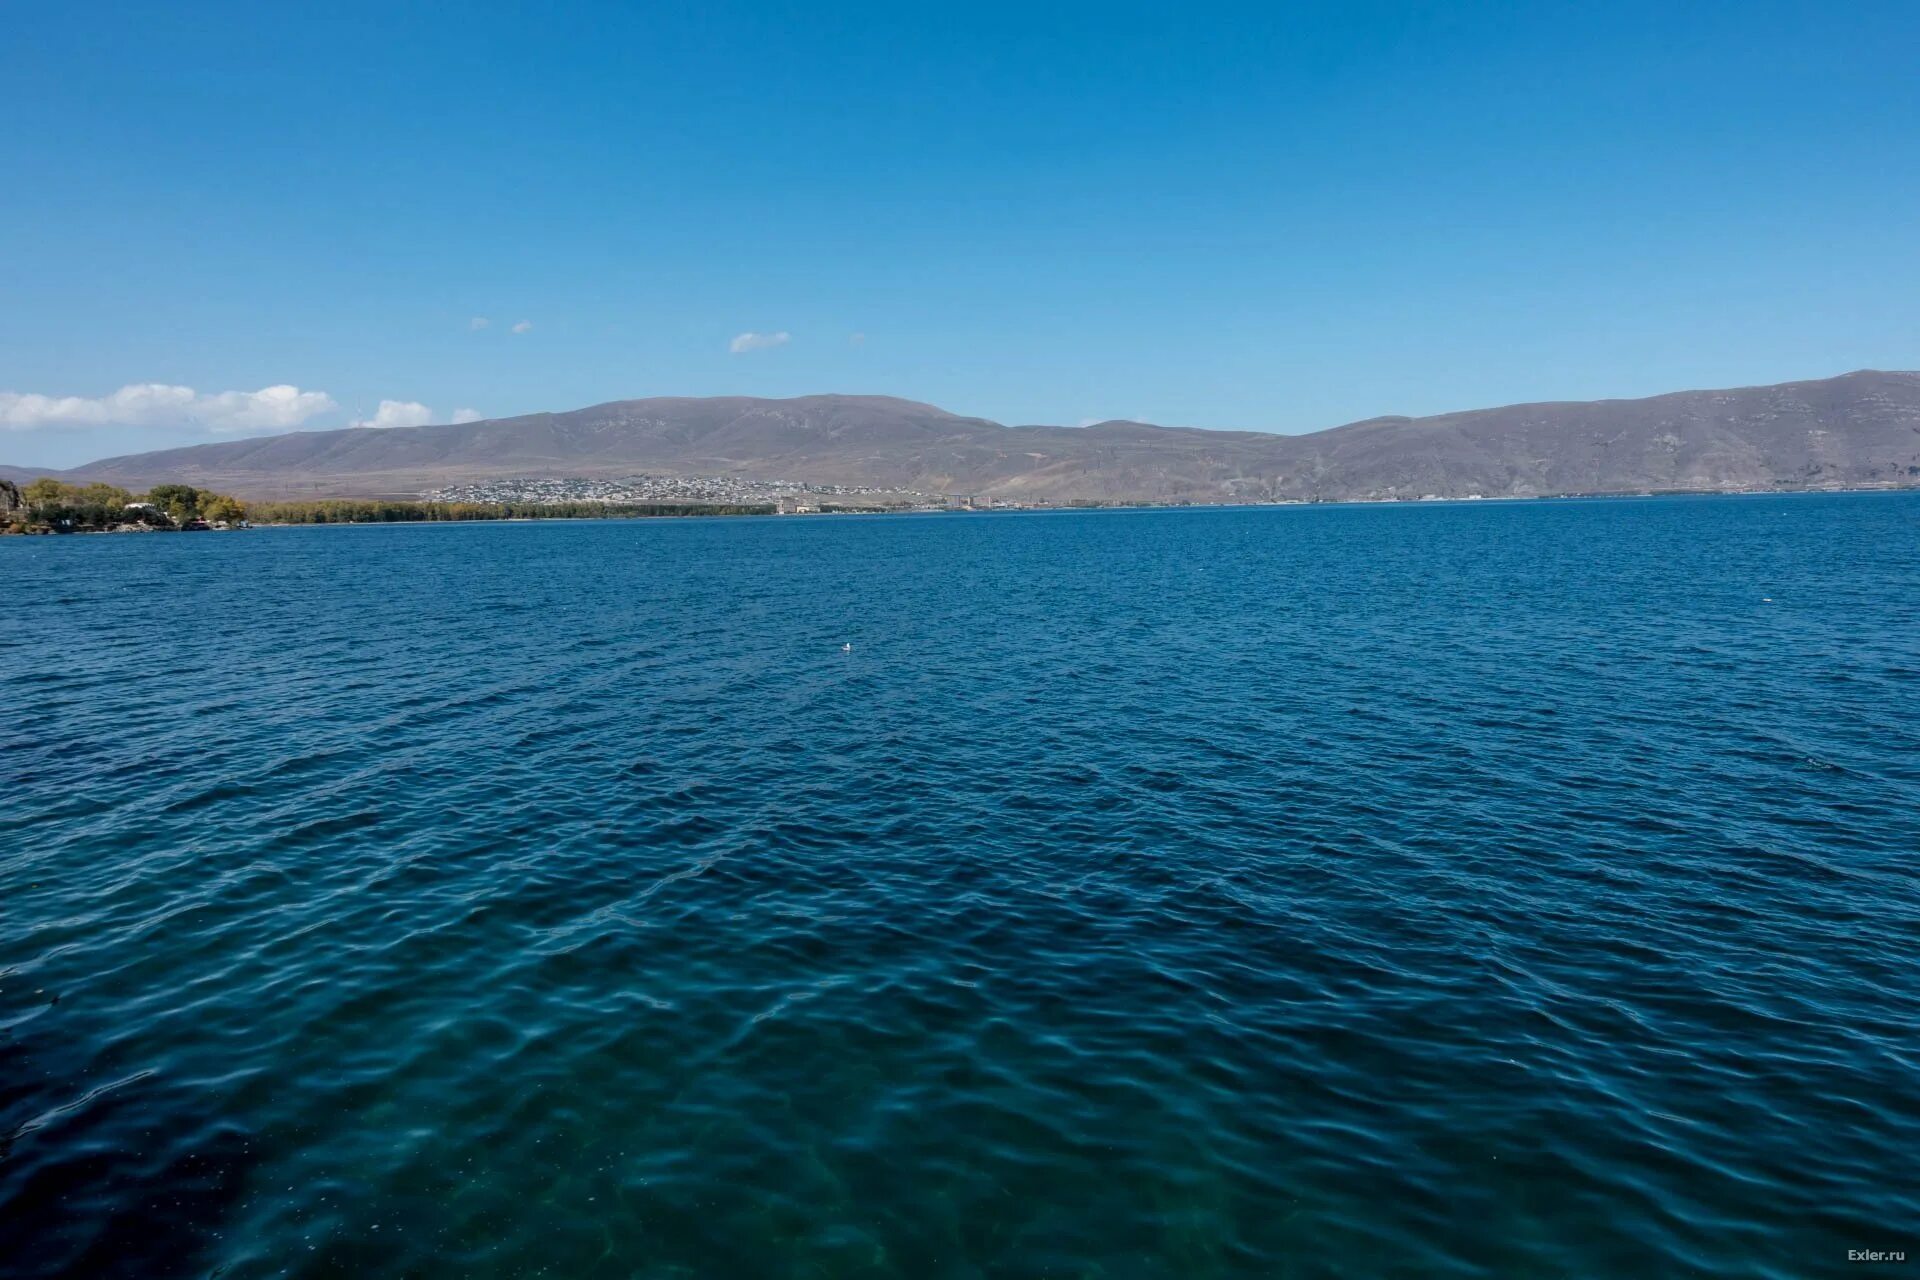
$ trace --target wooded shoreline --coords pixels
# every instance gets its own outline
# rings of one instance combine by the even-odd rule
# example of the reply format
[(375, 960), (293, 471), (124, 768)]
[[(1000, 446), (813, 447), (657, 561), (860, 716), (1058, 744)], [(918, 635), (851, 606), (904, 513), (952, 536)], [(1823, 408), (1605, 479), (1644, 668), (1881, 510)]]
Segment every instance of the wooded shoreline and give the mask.
[(771, 504), (452, 502), (363, 499), (332, 499), (248, 503), (224, 494), (177, 484), (158, 485), (143, 495), (102, 483), (75, 485), (44, 477), (21, 487), (0, 479), (0, 534), (44, 534), (226, 530), (268, 525), (304, 525), (455, 522), (514, 520), (770, 515), (777, 510)]

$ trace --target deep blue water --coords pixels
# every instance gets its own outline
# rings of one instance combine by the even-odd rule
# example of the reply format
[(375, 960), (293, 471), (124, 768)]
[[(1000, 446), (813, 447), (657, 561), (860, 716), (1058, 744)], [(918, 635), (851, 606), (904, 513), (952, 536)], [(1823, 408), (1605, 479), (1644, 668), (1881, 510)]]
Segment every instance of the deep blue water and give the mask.
[(0, 1274), (30, 1276), (1092, 1277), (1817, 1275), (1848, 1271), (1847, 1249), (1920, 1246), (1920, 494), (1022, 515), (336, 528), (0, 541)]

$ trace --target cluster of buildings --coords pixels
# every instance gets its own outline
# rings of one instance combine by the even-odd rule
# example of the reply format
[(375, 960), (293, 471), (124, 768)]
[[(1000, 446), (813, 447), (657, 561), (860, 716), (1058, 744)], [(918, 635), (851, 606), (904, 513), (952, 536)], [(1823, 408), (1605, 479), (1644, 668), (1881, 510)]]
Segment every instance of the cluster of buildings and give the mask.
[[(618, 478), (523, 477), (446, 486), (421, 495), (428, 501), (452, 503), (515, 504), (603, 503), (610, 505), (642, 505), (656, 503), (770, 506), (780, 514), (805, 514), (833, 510), (991, 511), (1135, 504), (1124, 500), (1042, 501), (999, 498), (983, 494), (932, 493), (879, 486), (818, 484), (791, 480), (758, 480), (729, 476), (687, 476), (642, 473)], [(1452, 495), (1387, 491), (1348, 500), (1387, 502), (1485, 501), (1485, 494)], [(1232, 500), (1252, 505), (1295, 505), (1320, 499), (1237, 496)], [(1138, 501), (1138, 505), (1197, 505), (1192, 499), (1169, 502)]]
[(447, 486), (422, 495), (429, 501), (487, 503), (580, 503), (634, 504), (661, 503), (771, 504), (786, 510), (817, 509), (825, 499), (864, 499), (877, 505), (915, 504), (936, 501), (934, 496), (912, 491), (853, 485), (821, 485), (790, 481), (764, 481), (722, 476), (680, 476), (642, 474), (612, 479), (578, 478), (517, 478)]

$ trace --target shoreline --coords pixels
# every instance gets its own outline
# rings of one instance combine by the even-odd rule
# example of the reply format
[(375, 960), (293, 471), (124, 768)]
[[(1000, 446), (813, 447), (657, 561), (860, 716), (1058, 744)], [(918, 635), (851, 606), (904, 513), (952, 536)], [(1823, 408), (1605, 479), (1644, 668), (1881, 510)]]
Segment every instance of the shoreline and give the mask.
[[(1614, 490), (1579, 490), (1533, 494), (1422, 495), (1417, 497), (1347, 497), (1184, 499), (1077, 499), (1043, 500), (982, 498), (991, 505), (972, 507), (930, 504), (791, 511), (725, 511), (729, 515), (772, 515), (791, 516), (911, 514), (977, 514), (1004, 511), (1041, 511), (1331, 505), (1416, 505), (1427, 503), (1546, 501), (1568, 499), (1675, 497), (1721, 497), (1906, 492), (1920, 492), (1920, 480), (1909, 483), (1739, 489), (1733, 488), (1685, 488)], [(537, 522), (541, 520), (603, 517), (517, 516), (473, 520), (414, 520), (405, 523)], [(318, 499), (313, 502), (419, 502), (425, 500), (342, 496)], [(706, 513), (675, 512), (658, 515), (639, 513), (621, 518), (706, 518)], [(259, 505), (270, 506), (274, 499), (258, 499)], [(256, 527), (273, 522), (253, 521)]]
[[(1757, 490), (1689, 489), (1453, 497), (1306, 499), (1231, 501), (1074, 501), (1058, 503), (1024, 503), (978, 507), (915, 507), (794, 512), (719, 510), (708, 512), (680, 511), (653, 513), (585, 513), (423, 519), (298, 521), (259, 520), (228, 529), (181, 530), (148, 527), (105, 529), (0, 528), (0, 538), (65, 537), (157, 533), (227, 533), (298, 528), (528, 524), (629, 521), (849, 517), (958, 516), (1195, 510), (1239, 510), (1305, 507), (1406, 507), (1688, 498), (1745, 498), (1920, 493), (1920, 484)], [(351, 503), (360, 499), (327, 499)]]
[[(1012, 514), (1049, 514), (1109, 511), (1211, 510), (1342, 506), (1405, 507), (1682, 498), (1725, 498), (1920, 493), (1920, 483), (1907, 485), (1749, 490), (1693, 489), (1617, 491), (1584, 491), (1530, 495), (1479, 495), (1464, 497), (1282, 499), (1203, 501), (1082, 500), (1059, 502), (1013, 502), (980, 507), (929, 506), (794, 512), (737, 512), (637, 514), (575, 514), (563, 516), (522, 516), (462, 519), (329, 522), (342, 525), (540, 524), (590, 520), (594, 521), (703, 520), (721, 518), (751, 518), (810, 519), (853, 516), (966, 516)], [(317, 522), (252, 521), (251, 528), (319, 527)]]

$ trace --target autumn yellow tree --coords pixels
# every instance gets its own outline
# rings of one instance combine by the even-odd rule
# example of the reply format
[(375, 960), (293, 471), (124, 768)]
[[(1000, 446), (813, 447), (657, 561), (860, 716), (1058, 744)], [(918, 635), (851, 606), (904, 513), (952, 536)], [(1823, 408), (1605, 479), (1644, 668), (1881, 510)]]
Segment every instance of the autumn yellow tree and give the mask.
[(246, 519), (246, 509), (242, 503), (233, 497), (222, 494), (209, 495), (203, 492), (200, 497), (199, 507), (201, 516), (210, 522), (236, 522)]
[(51, 477), (40, 477), (30, 482), (23, 491), (23, 497), (28, 508), (35, 508), (56, 505), (68, 500), (70, 487)]

